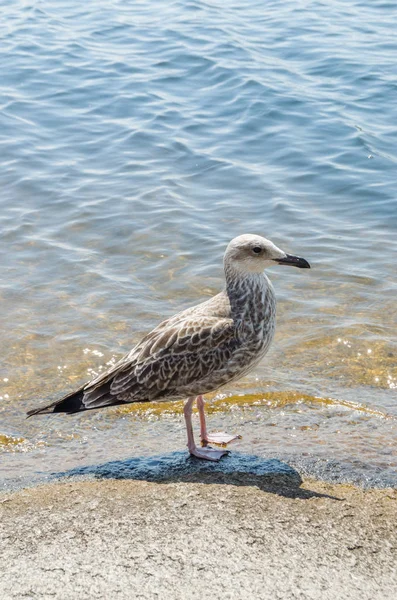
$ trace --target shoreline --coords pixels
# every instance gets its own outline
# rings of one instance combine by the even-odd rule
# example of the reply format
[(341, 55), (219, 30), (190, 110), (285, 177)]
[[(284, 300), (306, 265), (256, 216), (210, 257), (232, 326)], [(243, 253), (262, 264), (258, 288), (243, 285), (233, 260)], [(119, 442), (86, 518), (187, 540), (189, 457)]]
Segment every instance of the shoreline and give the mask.
[(200, 598), (204, 595), (221, 598), (286, 599), (347, 599), (390, 600), (397, 596), (397, 489), (362, 489), (349, 485), (325, 483), (311, 479), (265, 477), (263, 485), (257, 485), (261, 478), (246, 472), (237, 474), (206, 470), (200, 474), (188, 473), (179, 481), (150, 481), (131, 479), (64, 480), (1, 494), (0, 499), (0, 530), (2, 565), (0, 581), (0, 596), (5, 599), (48, 598), (129, 598), (180, 600)]

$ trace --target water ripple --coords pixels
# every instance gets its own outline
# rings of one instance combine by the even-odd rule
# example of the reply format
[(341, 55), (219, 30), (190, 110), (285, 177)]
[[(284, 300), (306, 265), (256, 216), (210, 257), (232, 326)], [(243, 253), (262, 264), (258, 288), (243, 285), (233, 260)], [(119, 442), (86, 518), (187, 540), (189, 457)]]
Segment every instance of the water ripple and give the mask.
[[(395, 5), (387, 2), (327, 0), (313, 3), (250, 0), (246, 3), (195, 0), (79, 3), (75, 0), (47, 0), (31, 5), (6, 0), (2, 5), (3, 29), (0, 47), (0, 236), (2, 331), (2, 377), (9, 380), (0, 402), (4, 423), (3, 440), (27, 440), (14, 445), (28, 456), (24, 467), (28, 471), (55, 445), (62, 461), (70, 450), (76, 460), (92, 420), (81, 421), (75, 438), (68, 437), (69, 421), (59, 422), (48, 446), (41, 447), (47, 425), (26, 423), (21, 416), (34, 397), (51, 397), (87, 378), (95, 358), (81, 353), (84, 347), (100, 348), (107, 357), (120, 355), (161, 318), (217, 291), (222, 284), (221, 256), (227, 240), (245, 231), (263, 233), (288, 250), (307, 256), (314, 268), (309, 274), (271, 271), (280, 300), (277, 342), (267, 360), (239, 389), (248, 384), (256, 394), (271, 386), (276, 394), (291, 390), (358, 403), (395, 415), (396, 352), (395, 257), (397, 251), (396, 154), (397, 131)], [(335, 460), (350, 461), (356, 470), (361, 445), (332, 444), (337, 431), (351, 435), (352, 425), (346, 417), (311, 405), (305, 413), (310, 425), (322, 413), (321, 442)], [(297, 452), (306, 445), (315, 455), (319, 437), (307, 429), (294, 438), (286, 419), (298, 426), (296, 407), (287, 406), (272, 419), (280, 443)], [(376, 425), (376, 433), (361, 419), (355, 430), (376, 447), (364, 464), (383, 465), (382, 442), (387, 439), (387, 426)], [(161, 432), (141, 426), (142, 452), (150, 451)], [(259, 428), (246, 441), (247, 446), (258, 444)], [(388, 470), (395, 466), (395, 447), (390, 449)], [(112, 428), (122, 431), (125, 424), (112, 419)], [(258, 421), (266, 428), (269, 417), (263, 414)], [(105, 416), (95, 424), (106, 428)]]

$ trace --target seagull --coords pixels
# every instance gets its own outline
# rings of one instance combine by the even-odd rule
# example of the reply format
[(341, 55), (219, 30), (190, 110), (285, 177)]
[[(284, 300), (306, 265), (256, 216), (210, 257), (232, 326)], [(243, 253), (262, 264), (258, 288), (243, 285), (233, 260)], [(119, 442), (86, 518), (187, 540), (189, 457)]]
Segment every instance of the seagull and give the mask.
[[(300, 268), (311, 268), (305, 259), (285, 253), (269, 240), (257, 235), (245, 234), (233, 239), (227, 246), (224, 257), (225, 288), (218, 294), (206, 301), (185, 310), (165, 320), (149, 333), (126, 355), (108, 370), (74, 392), (46, 406), (29, 411), (28, 416), (60, 412), (74, 414), (83, 411), (136, 402), (151, 402), (187, 399), (183, 409), (187, 432), (187, 446), (190, 454), (200, 459), (216, 461), (229, 452), (224, 449), (212, 448), (210, 444), (225, 446), (241, 436), (229, 435), (224, 432), (207, 433), (203, 395), (239, 379), (253, 369), (263, 358), (270, 346), (275, 331), (276, 301), (273, 287), (263, 270), (274, 265), (288, 265)], [(192, 410), (195, 401), (199, 412), (201, 447), (196, 446), (192, 423)]]

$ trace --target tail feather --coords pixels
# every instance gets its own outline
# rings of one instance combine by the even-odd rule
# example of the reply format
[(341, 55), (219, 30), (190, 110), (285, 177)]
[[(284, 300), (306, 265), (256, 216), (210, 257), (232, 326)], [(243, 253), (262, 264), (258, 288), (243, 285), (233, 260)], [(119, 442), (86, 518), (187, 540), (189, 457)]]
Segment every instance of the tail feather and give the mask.
[(78, 412), (85, 409), (84, 405), (82, 401), (84, 396), (83, 387), (81, 389), (74, 393), (66, 396), (63, 398), (43, 407), (31, 410), (27, 412), (28, 418), (37, 415), (54, 413), (59, 412), (64, 412), (70, 414)]

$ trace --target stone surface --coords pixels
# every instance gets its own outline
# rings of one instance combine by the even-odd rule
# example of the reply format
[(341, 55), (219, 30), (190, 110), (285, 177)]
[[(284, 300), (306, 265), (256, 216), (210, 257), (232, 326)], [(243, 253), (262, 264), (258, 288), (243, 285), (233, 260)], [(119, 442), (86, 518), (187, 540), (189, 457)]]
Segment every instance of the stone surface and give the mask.
[(275, 459), (264, 459), (256, 456), (233, 452), (216, 462), (205, 461), (189, 456), (186, 450), (148, 457), (136, 457), (121, 461), (113, 461), (100, 465), (96, 465), (77, 468), (67, 472), (54, 474), (55, 478), (63, 477), (80, 476), (100, 478), (145, 480), (155, 482), (168, 481), (204, 481), (208, 483), (222, 483), (226, 478), (229, 483), (233, 482), (237, 484), (243, 480), (245, 485), (256, 485), (262, 489), (271, 486), (299, 487), (302, 481), (298, 472), (287, 464)]
[[(0, 596), (1, 600), (52, 599), (68, 600), (103, 599), (136, 599), (193, 600), (207, 597), (225, 599), (284, 600), (394, 600), (397, 596), (396, 556), (397, 552), (397, 492), (393, 490), (364, 490), (309, 481), (299, 487), (275, 481), (264, 483), (263, 474), (242, 473), (244, 462), (239, 461), (238, 479), (230, 461), (231, 473), (201, 466), (194, 473), (195, 481), (138, 481), (130, 478), (83, 481), (68, 480), (0, 496)], [(211, 481), (211, 477), (222, 477), (223, 481)], [(192, 477), (191, 468), (185, 477)]]

